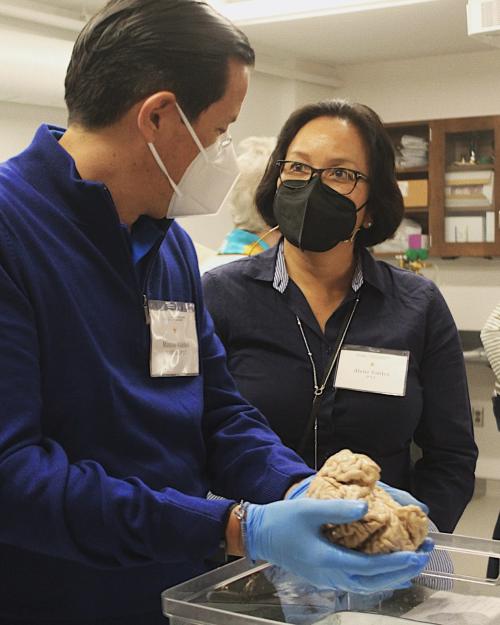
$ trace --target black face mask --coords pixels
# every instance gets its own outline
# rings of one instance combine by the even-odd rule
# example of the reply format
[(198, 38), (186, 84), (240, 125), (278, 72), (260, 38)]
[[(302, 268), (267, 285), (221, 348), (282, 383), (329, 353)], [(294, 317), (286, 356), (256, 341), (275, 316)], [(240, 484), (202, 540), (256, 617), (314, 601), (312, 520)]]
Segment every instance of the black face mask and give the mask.
[[(291, 188), (282, 184), (278, 189), (274, 198), (273, 211), (281, 232), (291, 244), (303, 250), (323, 252), (331, 249), (341, 242), (351, 239), (356, 223), (356, 214), (365, 204), (357, 209), (352, 200), (330, 188), (322, 182), (320, 177), (316, 176), (305, 187)], [(290, 181), (286, 184), (292, 184), (296, 181)]]

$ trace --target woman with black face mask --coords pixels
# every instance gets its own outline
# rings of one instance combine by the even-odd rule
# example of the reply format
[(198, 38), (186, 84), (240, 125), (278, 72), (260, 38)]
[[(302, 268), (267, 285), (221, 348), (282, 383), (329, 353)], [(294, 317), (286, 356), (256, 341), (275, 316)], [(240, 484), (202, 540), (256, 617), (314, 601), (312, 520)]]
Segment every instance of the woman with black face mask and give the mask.
[[(228, 366), (242, 394), (261, 410), (285, 443), (299, 452), (312, 467), (320, 467), (328, 456), (344, 448), (370, 456), (381, 466), (383, 482), (410, 492), (429, 507), (429, 516), (441, 531), (452, 532), (473, 492), (477, 448), (474, 441), (464, 362), (457, 329), (446, 304), (437, 287), (427, 279), (373, 258), (367, 248), (393, 236), (403, 216), (403, 201), (396, 181), (393, 146), (377, 114), (368, 107), (338, 99), (305, 106), (292, 114), (283, 127), (256, 196), (256, 204), (270, 227), (278, 226), (283, 238), (275, 248), (210, 271), (204, 277), (205, 296), (219, 335), (227, 350)], [(414, 442), (419, 449), (419, 459), (409, 452)]]

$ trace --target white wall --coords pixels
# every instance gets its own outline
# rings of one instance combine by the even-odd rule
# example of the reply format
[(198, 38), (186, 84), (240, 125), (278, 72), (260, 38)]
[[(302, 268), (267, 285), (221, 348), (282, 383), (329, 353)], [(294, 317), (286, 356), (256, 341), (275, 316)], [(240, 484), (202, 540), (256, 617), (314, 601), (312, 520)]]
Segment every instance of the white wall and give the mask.
[(466, 368), (471, 404), (474, 408), (483, 409), (484, 413), (484, 426), (475, 428), (475, 437), (479, 450), (479, 455), (476, 470), (476, 476), (483, 478), (498, 480), (500, 475), (500, 434), (497, 429), (492, 407), (492, 390), (494, 382), (494, 377), (490, 368), (484, 364), (469, 363)]
[(427, 57), (411, 60), (398, 60), (382, 63), (372, 63), (338, 68), (338, 74), (344, 84), (334, 92), (336, 97), (347, 97), (364, 103), (375, 109), (385, 122), (391, 122), (421, 119), (470, 116), (496, 114), (500, 114), (500, 49), (492, 48), (483, 52), (435, 57)]
[(22, 104), (3, 102), (0, 101), (0, 161), (5, 160), (23, 150), (31, 141), (36, 130), (41, 123), (49, 123), (62, 126), (66, 126), (66, 111), (61, 108), (44, 107)]

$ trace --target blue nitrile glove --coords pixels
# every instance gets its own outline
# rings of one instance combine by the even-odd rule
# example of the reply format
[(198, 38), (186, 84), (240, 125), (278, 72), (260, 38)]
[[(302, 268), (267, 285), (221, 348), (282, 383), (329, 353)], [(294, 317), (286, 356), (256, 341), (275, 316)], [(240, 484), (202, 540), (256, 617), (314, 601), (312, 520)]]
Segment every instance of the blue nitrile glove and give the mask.
[(308, 490), (311, 482), (316, 476), (316, 474), (312, 474), (297, 484), (291, 489), (285, 497), (286, 500), (291, 499), (295, 499), (305, 497)]
[(264, 505), (244, 504), (245, 516), (243, 523), (243, 534), (247, 555), (253, 560), (265, 560), (300, 576), (318, 588), (330, 588), (361, 593), (370, 593), (399, 586), (417, 575), (427, 565), (429, 554), (402, 551), (390, 554), (368, 555), (332, 544), (322, 534), (321, 527), (327, 523), (340, 524), (359, 520), (366, 512), (368, 506), (364, 502), (349, 500), (318, 500), (306, 498), (280, 501)]
[(425, 514), (428, 514), (429, 510), (428, 506), (424, 503), (419, 501), (406, 491), (395, 488), (380, 481), (378, 481), (377, 486), (381, 487), (385, 491), (399, 504), (403, 506), (410, 505), (415, 505), (419, 507)]

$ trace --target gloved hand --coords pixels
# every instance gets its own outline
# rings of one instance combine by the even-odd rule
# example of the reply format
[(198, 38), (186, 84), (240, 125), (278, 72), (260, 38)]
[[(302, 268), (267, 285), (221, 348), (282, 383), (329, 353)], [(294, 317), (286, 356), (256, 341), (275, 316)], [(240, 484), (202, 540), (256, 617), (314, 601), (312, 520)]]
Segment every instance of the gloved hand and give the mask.
[(297, 574), (318, 588), (330, 588), (361, 593), (370, 593), (399, 586), (417, 575), (427, 564), (429, 557), (427, 553), (399, 552), (390, 554), (368, 555), (331, 544), (321, 533), (321, 526), (328, 523), (338, 524), (351, 522), (362, 518), (367, 509), (366, 503), (350, 500), (317, 500), (306, 498), (280, 501), (265, 505), (243, 504), (246, 509), (246, 519), (244, 523), (244, 538), (247, 555), (254, 560), (265, 560)]
[(395, 488), (388, 485), (378, 480), (377, 485), (384, 490), (399, 504), (403, 506), (410, 505), (415, 505), (419, 507), (425, 514), (428, 514), (429, 510), (428, 506), (422, 502), (413, 497), (411, 494), (406, 491)]
[(308, 489), (312, 480), (316, 477), (316, 474), (312, 474), (291, 488), (285, 496), (285, 500), (291, 499), (295, 499), (305, 497)]

